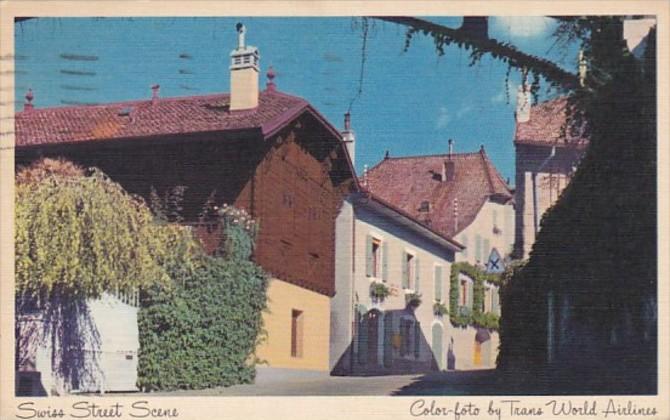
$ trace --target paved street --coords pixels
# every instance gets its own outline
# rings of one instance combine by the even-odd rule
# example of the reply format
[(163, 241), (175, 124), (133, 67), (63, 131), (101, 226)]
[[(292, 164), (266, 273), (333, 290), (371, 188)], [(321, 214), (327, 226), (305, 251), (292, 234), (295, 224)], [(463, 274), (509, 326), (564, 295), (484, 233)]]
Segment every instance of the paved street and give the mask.
[(400, 395), (481, 395), (514, 393), (512, 389), (504, 389), (494, 370), (479, 370), (475, 371), (438, 372), (429, 374), (362, 377), (335, 377), (331, 376), (293, 377), (283, 381), (263, 379), (256, 384), (214, 388), (203, 390), (191, 390), (153, 393), (150, 395), (163, 395), (180, 396), (184, 395), (203, 396), (373, 396)]

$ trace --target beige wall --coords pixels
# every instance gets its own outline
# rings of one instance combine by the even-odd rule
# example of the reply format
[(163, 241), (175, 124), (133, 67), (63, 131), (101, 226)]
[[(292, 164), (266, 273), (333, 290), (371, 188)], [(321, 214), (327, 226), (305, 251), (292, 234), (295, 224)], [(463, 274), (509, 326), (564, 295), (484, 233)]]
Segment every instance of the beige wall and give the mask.
[[(492, 202), (486, 202), (482, 207), (474, 221), (462, 231), (453, 238), (468, 248), (463, 252), (456, 254), (456, 261), (466, 261), (472, 264), (480, 263), (485, 265), (492, 249), (495, 247), (503, 258), (511, 252), (513, 248), (515, 227), (514, 226), (514, 209), (511, 203), (504, 205)], [(481, 261), (478, 261), (476, 253), (476, 239), (478, 234), (481, 238)], [(488, 240), (488, 248), (485, 248), (485, 240)], [(497, 228), (497, 234), (494, 230), (494, 221)]]
[[(325, 296), (277, 279), (271, 279), (268, 290), (268, 309), (263, 315), (264, 327), (267, 333), (266, 339), (257, 347), (256, 351), (258, 358), (266, 362), (268, 367), (320, 370), (327, 371), (329, 367), (330, 309), (330, 298)], [(293, 310), (302, 311), (303, 332), (302, 351), (302, 357), (291, 357), (291, 323)]]

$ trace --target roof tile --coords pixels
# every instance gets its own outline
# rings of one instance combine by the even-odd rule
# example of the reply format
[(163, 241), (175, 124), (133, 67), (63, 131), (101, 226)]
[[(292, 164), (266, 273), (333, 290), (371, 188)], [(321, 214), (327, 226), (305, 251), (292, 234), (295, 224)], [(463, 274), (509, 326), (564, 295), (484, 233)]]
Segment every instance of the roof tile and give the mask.
[(565, 130), (565, 136), (561, 135), (566, 125), (567, 97), (560, 97), (555, 99), (537, 104), (531, 107), (529, 122), (517, 123), (514, 140), (516, 144), (530, 144), (564, 146), (585, 147), (589, 140), (583, 136), (583, 130)]
[(260, 92), (259, 105), (256, 109), (232, 112), (228, 110), (229, 94), (220, 94), (186, 97), (160, 98), (153, 104), (151, 100), (131, 101), (99, 105), (44, 108), (38, 108), (16, 113), (16, 147), (50, 144), (130, 138), (198, 132), (232, 130), (260, 129), (265, 135), (298, 114), (309, 106), (305, 100), (276, 91), (267, 91)]
[[(483, 150), (479, 152), (447, 155), (414, 156), (385, 159), (367, 172), (367, 187), (374, 194), (446, 236), (451, 237), (465, 228), (473, 221), (483, 204), (492, 196), (498, 196), (505, 200), (512, 200), (513, 194)], [(449, 181), (441, 181), (442, 167), (446, 161), (454, 161), (454, 179)], [(430, 202), (430, 211), (426, 213), (419, 210), (423, 201)], [(458, 209), (458, 224), (456, 224), (455, 205)]]

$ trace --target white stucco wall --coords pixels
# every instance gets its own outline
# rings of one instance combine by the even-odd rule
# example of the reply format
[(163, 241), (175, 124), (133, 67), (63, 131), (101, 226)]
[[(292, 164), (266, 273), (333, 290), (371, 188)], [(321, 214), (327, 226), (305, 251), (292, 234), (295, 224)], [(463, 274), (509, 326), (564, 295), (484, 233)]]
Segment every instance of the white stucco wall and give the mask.
[[(429, 362), (434, 357), (431, 350), (432, 342), (432, 326), (436, 322), (444, 324), (443, 343), (443, 356), (446, 355), (446, 344), (448, 320), (438, 319), (433, 313), (433, 304), (435, 300), (435, 266), (442, 266), (442, 301), (448, 306), (449, 288), (449, 274), (454, 256), (453, 252), (432, 242), (383, 216), (379, 215), (368, 209), (358, 206), (356, 210), (355, 229), (355, 255), (353, 263), (354, 270), (353, 303), (362, 305), (368, 309), (377, 308), (382, 311), (403, 311), (406, 307), (406, 294), (415, 291), (422, 295), (422, 304), (414, 310), (414, 316), (419, 323), (423, 337), (421, 344), (419, 361)], [(368, 236), (386, 242), (388, 279), (385, 283), (391, 290), (391, 295), (381, 303), (373, 301), (370, 295), (370, 285), (374, 282), (384, 282), (382, 278), (375, 278), (366, 276), (366, 243)], [(419, 262), (419, 288), (404, 290), (402, 286), (402, 265), (403, 251), (412, 254)], [(408, 314), (394, 318), (394, 330), (398, 331), (400, 317), (412, 317)], [(381, 353), (378, 358), (380, 365), (382, 361)], [(411, 354), (408, 359), (416, 360)], [(379, 339), (382, 340), (383, 334), (379, 334)]]
[[(515, 231), (514, 220), (514, 209), (512, 204), (500, 204), (489, 201), (484, 204), (473, 222), (460, 232), (454, 236), (455, 240), (466, 246), (466, 250), (460, 253), (456, 254), (456, 261), (466, 261), (474, 265), (478, 263), (485, 264), (493, 248), (497, 249), (501, 257), (503, 258), (511, 253), (514, 242), (514, 235)], [(480, 243), (479, 256), (477, 250), (478, 236)]]
[[(91, 328), (87, 328), (89, 335), (85, 340), (85, 350), (88, 354), (84, 376), (80, 376), (79, 391), (93, 392), (122, 391), (132, 391), (136, 390), (139, 337), (137, 319), (138, 308), (127, 304), (109, 294), (103, 294), (101, 299), (87, 301)], [(35, 334), (32, 338), (37, 344), (35, 355), (35, 370), (41, 373), (42, 386), (48, 394), (55, 393), (61, 394), (67, 391), (67, 387), (52, 369), (51, 356), (51, 338)]]
[(352, 275), (353, 254), (355, 250), (353, 246), (354, 213), (352, 203), (345, 199), (343, 203), (335, 223), (335, 238), (336, 242), (335, 253), (335, 296), (331, 299), (330, 330), (329, 369), (332, 371), (338, 363), (344, 363), (343, 369), (347, 369), (350, 361), (346, 352), (352, 338), (353, 307), (352, 294), (353, 290)]

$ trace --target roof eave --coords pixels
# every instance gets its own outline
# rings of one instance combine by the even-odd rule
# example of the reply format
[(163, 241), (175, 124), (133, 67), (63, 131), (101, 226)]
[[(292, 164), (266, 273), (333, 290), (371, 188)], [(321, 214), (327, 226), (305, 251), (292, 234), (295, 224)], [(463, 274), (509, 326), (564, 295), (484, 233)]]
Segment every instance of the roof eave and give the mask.
[(404, 211), (394, 206), (382, 199), (369, 192), (363, 191), (356, 196), (356, 202), (371, 207), (392, 218), (407, 227), (434, 242), (445, 247), (454, 252), (461, 252), (466, 247), (453, 239), (442, 234), (422, 223), (415, 218)]

